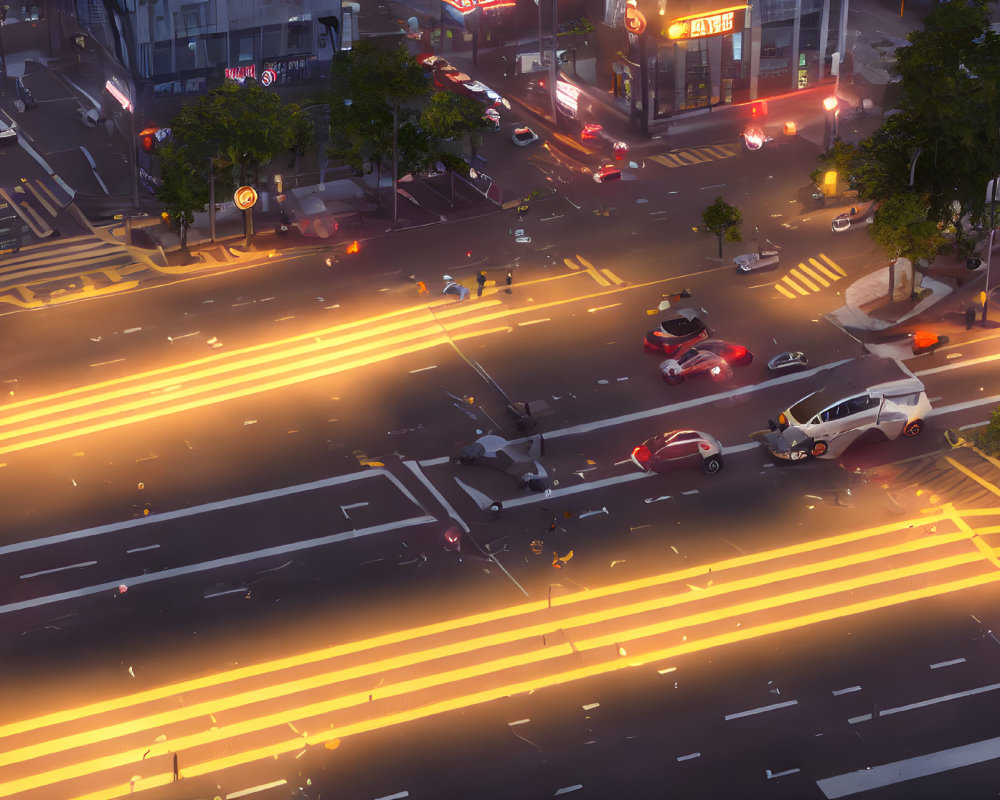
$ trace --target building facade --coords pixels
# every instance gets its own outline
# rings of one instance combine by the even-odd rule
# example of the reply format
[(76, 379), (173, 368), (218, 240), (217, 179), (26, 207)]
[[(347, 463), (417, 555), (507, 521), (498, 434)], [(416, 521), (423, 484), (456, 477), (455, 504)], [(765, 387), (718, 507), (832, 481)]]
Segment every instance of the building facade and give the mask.
[(832, 76), (845, 50), (848, 0), (756, 0), (744, 5), (722, 5), (702, 0), (605, 0), (600, 60), (612, 92), (630, 104), (634, 117), (645, 130), (657, 121), (700, 109), (773, 97), (813, 86)]

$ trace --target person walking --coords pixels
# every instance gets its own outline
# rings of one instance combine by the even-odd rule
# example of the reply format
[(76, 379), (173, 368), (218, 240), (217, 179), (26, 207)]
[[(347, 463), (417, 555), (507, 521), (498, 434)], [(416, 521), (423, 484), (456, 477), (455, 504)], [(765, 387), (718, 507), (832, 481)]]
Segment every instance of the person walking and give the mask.
[(508, 295), (512, 293), (511, 287), (512, 283), (512, 271), (508, 270), (505, 281), (506, 283), (507, 289), (505, 290)]
[(486, 282), (487, 277), (485, 271), (481, 270), (477, 275), (477, 286), (478, 284), (477, 296), (481, 296), (483, 292)]

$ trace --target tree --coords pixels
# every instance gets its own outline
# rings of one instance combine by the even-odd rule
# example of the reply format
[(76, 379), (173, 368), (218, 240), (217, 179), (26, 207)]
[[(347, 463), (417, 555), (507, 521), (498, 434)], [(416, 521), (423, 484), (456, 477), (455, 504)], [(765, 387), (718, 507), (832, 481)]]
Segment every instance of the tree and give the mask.
[(473, 99), (450, 92), (438, 92), (431, 96), (420, 117), (420, 125), (432, 137), (437, 140), (459, 139), (468, 135), (472, 147), (474, 137), (489, 126), (484, 117), (482, 106)]
[(160, 168), (162, 183), (156, 191), (157, 198), (162, 204), (172, 220), (179, 226), (181, 246), (186, 249), (188, 229), (194, 220), (194, 213), (203, 211), (209, 201), (208, 176), (186, 160), (183, 150), (174, 142), (163, 147), (159, 150)]
[(838, 146), (820, 158), (823, 165), (835, 164), (862, 199), (887, 201), (910, 191), (921, 200), (927, 219), (945, 229), (954, 229), (956, 250), (968, 250), (967, 230), (983, 227), (987, 216), (985, 186), (990, 177), (1000, 173), (1000, 37), (991, 30), (991, 5), (983, 0), (955, 0), (936, 5), (926, 18), (923, 30), (908, 34), (909, 46), (896, 50), (901, 93), (897, 106), (879, 129), (856, 148)]
[(182, 148), (189, 163), (207, 162), (209, 157), (218, 157), (219, 166), (232, 168), (232, 185), (254, 184), (259, 167), (279, 154), (292, 149), (305, 124), (298, 118), (305, 114), (295, 106), (283, 106), (278, 95), (250, 81), (242, 85), (228, 83), (209, 91), (194, 103), (184, 107), (172, 121), (172, 136)]
[(993, 456), (1000, 455), (1000, 406), (992, 410), (990, 420), (986, 427), (976, 436), (976, 445), (988, 455)]
[(702, 212), (702, 218), (704, 223), (703, 230), (713, 233), (718, 237), (719, 251), (719, 258), (723, 258), (723, 241), (735, 242), (743, 240), (739, 227), (743, 221), (742, 212), (737, 208), (725, 202), (721, 196), (716, 198), (715, 202)]
[(869, 229), (870, 236), (878, 244), (885, 248), (894, 258), (905, 257), (914, 262), (920, 259), (932, 260), (946, 241), (940, 232), (936, 223), (928, 219), (926, 201), (912, 193), (904, 193), (887, 199), (876, 213), (874, 220)]
[[(420, 103), (430, 92), (430, 86), (421, 68), (401, 45), (393, 50), (384, 50), (370, 40), (362, 40), (350, 51), (343, 53), (332, 62), (328, 97), (331, 113), (331, 152), (363, 172), (367, 163), (375, 167), (380, 184), (382, 167), (391, 163), (394, 153), (398, 156), (404, 154), (394, 143), (403, 124), (417, 116)], [(410, 165), (400, 160), (399, 166), (404, 173)]]

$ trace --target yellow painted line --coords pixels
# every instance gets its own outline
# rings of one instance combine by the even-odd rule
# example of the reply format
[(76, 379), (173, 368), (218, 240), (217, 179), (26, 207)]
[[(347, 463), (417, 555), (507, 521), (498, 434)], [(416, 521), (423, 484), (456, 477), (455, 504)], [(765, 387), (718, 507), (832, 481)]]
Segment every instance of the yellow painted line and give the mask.
[(582, 264), (599, 285), (604, 286), (611, 286), (611, 282), (602, 275), (600, 273), (593, 263), (590, 262), (577, 253), (576, 258)]
[(781, 285), (776, 283), (775, 287), (779, 292), (785, 296), (790, 299), (796, 299), (796, 295)]
[(579, 270), (580, 266), (570, 258), (568, 257), (563, 259), (567, 267), (574, 270)]
[(675, 160), (666, 155), (655, 155), (649, 159), (670, 168), (674, 168), (681, 165)]
[(833, 281), (839, 280), (844, 276), (831, 270), (813, 258), (810, 258), (809, 261), (815, 268), (821, 271)]
[(1000, 488), (991, 482), (984, 479), (950, 457), (946, 456), (945, 459), (951, 466), (989, 491), (1000, 496)]
[(570, 146), (587, 155), (592, 155), (598, 152), (584, 146), (567, 136), (558, 132), (553, 132), (552, 136), (559, 141)]
[(788, 276), (787, 275), (781, 280), (786, 283), (800, 295), (802, 296), (806, 296), (810, 293), (803, 289)]
[(611, 280), (615, 284), (620, 285), (625, 282), (621, 279), (614, 273), (607, 269), (602, 269), (601, 272)]
[(680, 150), (675, 153), (676, 158), (684, 164), (692, 164), (703, 163), (711, 159), (708, 157), (699, 154), (698, 151), (692, 150)]
[(800, 263), (799, 267), (812, 278), (819, 282), (825, 287), (828, 287), (832, 284), (821, 275), (811, 269), (804, 263)]
[[(807, 276), (794, 267), (789, 272), (790, 275), (800, 281), (814, 292), (821, 290), (819, 286), (811, 281)], [(804, 266), (800, 264), (799, 266)]]
[(829, 266), (842, 276), (846, 277), (846, 271), (842, 268), (835, 262), (827, 256), (824, 253), (819, 254), (820, 258), (824, 260)]

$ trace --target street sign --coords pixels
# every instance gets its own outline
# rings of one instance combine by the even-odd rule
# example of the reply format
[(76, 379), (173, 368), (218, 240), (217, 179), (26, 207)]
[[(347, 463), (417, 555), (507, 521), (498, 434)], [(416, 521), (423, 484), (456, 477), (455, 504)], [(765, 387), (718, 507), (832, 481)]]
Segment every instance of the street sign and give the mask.
[(237, 208), (242, 211), (246, 211), (254, 206), (258, 199), (258, 193), (253, 187), (247, 186), (242, 186), (237, 189), (234, 194), (234, 203)]
[(266, 87), (276, 80), (277, 76), (275, 71), (272, 69), (266, 69), (261, 73), (260, 82), (262, 86)]

